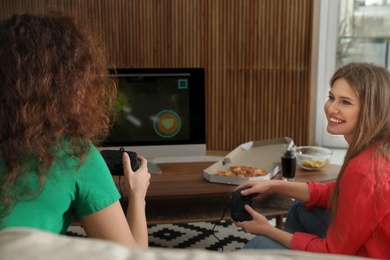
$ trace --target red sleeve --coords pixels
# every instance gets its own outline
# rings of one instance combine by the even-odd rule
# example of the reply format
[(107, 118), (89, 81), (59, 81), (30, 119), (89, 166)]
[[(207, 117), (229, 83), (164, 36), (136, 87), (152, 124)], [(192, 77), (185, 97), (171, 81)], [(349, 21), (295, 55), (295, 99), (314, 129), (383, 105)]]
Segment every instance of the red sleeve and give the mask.
[[(325, 239), (320, 238), (306, 233), (294, 233), (292, 241), (292, 249), (316, 252), (355, 255), (363, 248), (366, 241), (373, 232), (374, 228), (381, 221), (379, 216), (375, 216), (373, 208), (373, 204), (376, 200), (375, 184), (371, 178), (367, 178), (367, 172), (363, 173), (364, 169), (360, 169), (356, 167), (347, 167), (341, 180), (339, 189), (338, 208), (337, 213), (332, 223), (329, 228)], [(324, 191), (328, 191), (329, 184), (321, 187), (316, 184), (311, 184), (314, 188), (312, 193), (313, 197), (308, 204), (308, 206), (318, 205), (316, 202), (325, 203), (325, 197), (316, 193)]]
[(327, 208), (332, 191), (335, 184), (335, 182), (324, 183), (320, 183), (311, 181), (308, 182), (310, 193), (310, 197), (309, 201), (305, 204), (306, 208), (310, 209), (316, 206)]

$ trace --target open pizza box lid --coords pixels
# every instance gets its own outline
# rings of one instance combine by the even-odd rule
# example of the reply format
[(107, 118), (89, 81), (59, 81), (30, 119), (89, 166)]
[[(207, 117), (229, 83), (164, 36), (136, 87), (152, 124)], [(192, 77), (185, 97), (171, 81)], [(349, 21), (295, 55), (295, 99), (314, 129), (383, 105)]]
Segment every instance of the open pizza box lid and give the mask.
[[(249, 180), (265, 180), (270, 179), (276, 175), (280, 170), (280, 166), (282, 146), (290, 143), (293, 139), (286, 137), (273, 139), (247, 142), (240, 145), (219, 161), (205, 169), (202, 176), (207, 180), (211, 182), (238, 185)], [(216, 175), (216, 171), (229, 171), (229, 166), (248, 166), (257, 168), (261, 168), (267, 171), (267, 175), (256, 177), (251, 177), (245, 178), (225, 176)]]

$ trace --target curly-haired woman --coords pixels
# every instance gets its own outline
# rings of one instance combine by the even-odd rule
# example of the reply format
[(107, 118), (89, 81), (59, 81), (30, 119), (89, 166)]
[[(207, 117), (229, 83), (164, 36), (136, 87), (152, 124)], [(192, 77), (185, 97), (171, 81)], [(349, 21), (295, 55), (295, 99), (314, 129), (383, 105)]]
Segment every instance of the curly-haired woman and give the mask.
[(119, 201), (120, 195), (106, 164), (96, 147), (110, 131), (113, 104), (116, 98), (116, 83), (107, 76), (108, 65), (103, 46), (84, 21), (59, 13), (51, 12), (45, 15), (19, 14), (0, 21), (0, 206), (0, 229), (15, 227), (28, 227), (40, 229), (55, 233), (64, 233), (77, 215), (88, 236), (109, 240), (135, 247), (148, 247), (148, 238), (145, 213), (145, 198), (150, 179), (145, 158), (139, 157), (140, 167), (136, 172), (132, 171), (127, 153), (123, 154), (125, 187), (129, 200), (128, 211), (124, 213)]
[(332, 134), (343, 135), (349, 146), (340, 172), (336, 181), (327, 183), (318, 183), (311, 181), (307, 183), (286, 182), (277, 180), (261, 181), (252, 181), (242, 184), (239, 188), (246, 186), (250, 188), (242, 192), (243, 196), (253, 193), (263, 194), (275, 192), (289, 196), (297, 200), (290, 209), (286, 221), (284, 230), (280, 230), (270, 225), (266, 219), (247, 205), (247, 209), (252, 215), (254, 220), (235, 224), (248, 232), (258, 235), (245, 245), (246, 249), (257, 249), (272, 248), (300, 250), (325, 253), (352, 255), (384, 259), (390, 259), (390, 120), (390, 74), (385, 68), (369, 63), (350, 63), (337, 70), (331, 79), (329, 97), (324, 107), (328, 122), (327, 131)]

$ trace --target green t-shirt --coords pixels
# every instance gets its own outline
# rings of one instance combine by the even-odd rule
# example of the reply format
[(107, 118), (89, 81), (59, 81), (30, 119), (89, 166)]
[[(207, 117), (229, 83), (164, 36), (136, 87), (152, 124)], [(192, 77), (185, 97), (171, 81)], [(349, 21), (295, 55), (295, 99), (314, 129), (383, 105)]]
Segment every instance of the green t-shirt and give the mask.
[[(55, 233), (65, 233), (75, 216), (85, 216), (96, 212), (103, 209), (119, 200), (120, 195), (107, 166), (99, 151), (91, 143), (91, 149), (87, 155), (84, 163), (78, 168), (79, 159), (71, 157), (61, 150), (58, 154), (58, 159), (49, 170), (41, 193), (32, 199), (27, 197), (23, 198), (15, 204), (13, 211), (4, 220), (5, 224), (5, 228), (14, 227), (31, 227), (40, 229)], [(33, 187), (38, 182), (35, 172), (30, 172), (28, 176), (28, 185)], [(5, 172), (2, 168), (0, 163), (0, 172)]]

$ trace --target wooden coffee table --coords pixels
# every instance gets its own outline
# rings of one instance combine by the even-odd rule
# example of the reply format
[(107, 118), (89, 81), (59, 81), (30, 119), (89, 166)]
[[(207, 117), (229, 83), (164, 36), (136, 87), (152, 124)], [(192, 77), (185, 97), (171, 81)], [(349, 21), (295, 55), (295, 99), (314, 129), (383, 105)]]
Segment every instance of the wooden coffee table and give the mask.
[[(236, 189), (236, 185), (212, 183), (203, 178), (203, 171), (215, 162), (191, 162), (187, 163), (162, 163), (158, 165), (163, 170), (163, 174), (153, 174), (146, 198), (146, 215), (148, 224), (171, 224), (210, 221), (217, 221), (223, 219), (230, 220), (230, 211), (231, 193)], [(284, 196), (273, 195), (265, 197), (263, 201), (257, 201), (253, 208), (265, 216), (276, 216), (276, 226), (282, 229), (283, 223), (283, 217), (287, 214), (289, 206), (291, 205), (291, 199)], [(304, 182), (311, 180), (321, 182), (325, 182), (335, 180), (341, 167), (338, 165), (328, 165), (318, 171), (307, 171), (297, 168), (295, 181)], [(73, 221), (72, 225), (81, 225), (78, 219)], [(119, 189), (118, 176), (113, 176), (113, 177)], [(126, 207), (126, 196), (123, 199), (123, 206)], [(280, 173), (273, 178), (281, 179)]]
[[(188, 162), (184, 163), (162, 163), (158, 164), (164, 173), (160, 174), (153, 174), (147, 194), (146, 199), (146, 214), (148, 224), (177, 223), (183, 223), (207, 221), (217, 221), (221, 219), (230, 219), (230, 196), (237, 186), (233, 185), (214, 183), (209, 182), (203, 178), (203, 171), (215, 162)], [(291, 198), (277, 196), (262, 203), (260, 202), (259, 206), (256, 210), (266, 216), (277, 216), (277, 226), (282, 225), (283, 216), (287, 213), (289, 205), (291, 204)], [(295, 181), (304, 182), (311, 180), (322, 182), (332, 181), (336, 178), (340, 169), (340, 165), (328, 165), (318, 171), (305, 171), (297, 167)], [(281, 180), (280, 173), (274, 177)]]

